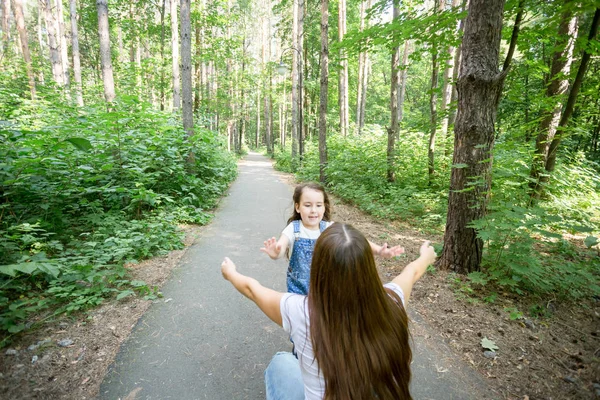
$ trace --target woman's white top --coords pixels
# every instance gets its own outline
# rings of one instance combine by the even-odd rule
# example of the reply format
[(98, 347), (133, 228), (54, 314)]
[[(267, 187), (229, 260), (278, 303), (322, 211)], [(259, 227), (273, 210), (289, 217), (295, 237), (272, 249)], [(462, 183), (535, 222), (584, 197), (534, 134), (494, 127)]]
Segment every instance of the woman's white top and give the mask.
[[(283, 329), (290, 335), (293, 341), (300, 365), (304, 384), (305, 396), (306, 400), (322, 400), (324, 396), (325, 386), (323, 376), (319, 372), (318, 364), (314, 355), (312, 344), (310, 337), (310, 326), (307, 296), (289, 293), (285, 293), (281, 298), (280, 307), (282, 318)], [(391, 282), (383, 285), (398, 294), (403, 304), (405, 303), (402, 289), (396, 284)]]

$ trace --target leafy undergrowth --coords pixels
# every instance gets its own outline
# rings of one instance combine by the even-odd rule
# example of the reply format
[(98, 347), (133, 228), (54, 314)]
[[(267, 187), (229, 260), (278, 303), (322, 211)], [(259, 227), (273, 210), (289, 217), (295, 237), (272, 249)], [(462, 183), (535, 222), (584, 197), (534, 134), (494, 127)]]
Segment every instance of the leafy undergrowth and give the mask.
[(203, 224), (211, 219), (210, 211), (236, 174), (235, 159), (227, 153), (216, 133), (198, 127), (193, 138), (188, 139), (176, 118), (169, 114), (155, 111), (135, 98), (121, 98), (108, 113), (103, 105), (77, 109), (56, 102), (18, 103), (7, 101), (0, 111), (0, 119), (7, 121), (0, 132), (0, 244), (0, 331), (4, 332), (3, 346), (16, 334), (58, 314), (82, 310), (100, 304), (106, 297), (115, 295), (119, 299), (135, 294), (150, 298), (158, 295), (157, 288), (148, 287), (143, 281), (130, 279), (124, 265), (182, 247), (182, 236), (176, 225), (181, 222)]

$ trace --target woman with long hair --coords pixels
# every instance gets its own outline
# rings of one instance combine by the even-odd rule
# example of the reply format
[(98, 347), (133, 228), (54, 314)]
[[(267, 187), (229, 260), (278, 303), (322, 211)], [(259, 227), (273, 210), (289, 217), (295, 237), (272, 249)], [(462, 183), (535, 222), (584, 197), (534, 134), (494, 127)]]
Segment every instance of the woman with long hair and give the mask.
[(435, 259), (434, 249), (426, 242), (420, 247), (420, 257), (406, 266), (400, 274), (389, 283), (383, 285), (378, 275), (371, 247), (365, 237), (350, 225), (336, 223), (325, 230), (317, 240), (312, 261), (308, 296), (278, 292), (260, 285), (255, 279), (240, 274), (232, 261), (226, 257), (222, 264), (222, 274), (237, 290), (256, 303), (263, 312), (289, 334), (295, 344), (297, 358), (290, 353), (277, 353), (265, 372), (267, 399), (298, 399), (355, 400), (373, 399), (388, 400), (411, 399), (409, 391), (411, 352), (409, 342), (408, 318), (405, 310), (413, 285)]

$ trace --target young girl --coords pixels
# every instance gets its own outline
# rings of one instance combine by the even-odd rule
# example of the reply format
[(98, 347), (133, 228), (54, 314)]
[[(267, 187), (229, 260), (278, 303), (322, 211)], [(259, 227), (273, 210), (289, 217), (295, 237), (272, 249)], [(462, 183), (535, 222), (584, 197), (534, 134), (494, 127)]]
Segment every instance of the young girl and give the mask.
[[(283, 256), (289, 246), (289, 266), (287, 272), (287, 292), (307, 295), (310, 272), (310, 268), (314, 246), (317, 239), (324, 230), (334, 223), (330, 220), (331, 207), (328, 196), (323, 187), (319, 184), (310, 182), (296, 186), (293, 196), (294, 210), (287, 222), (288, 224), (277, 241), (274, 236), (264, 242), (264, 247), (260, 249), (273, 259), (277, 259)], [(404, 249), (400, 246), (388, 247), (387, 242), (382, 246), (369, 242), (373, 253), (385, 258), (390, 258), (403, 253)]]
[(350, 400), (374, 399), (383, 400), (412, 399), (409, 391), (411, 352), (409, 344), (408, 318), (405, 310), (413, 285), (435, 259), (434, 249), (426, 242), (420, 247), (420, 257), (406, 266), (401, 273), (388, 284), (382, 285), (378, 275), (370, 245), (363, 235), (351, 226), (337, 223), (323, 232), (315, 246), (308, 296), (277, 292), (261, 285), (256, 280), (239, 273), (231, 260), (226, 257), (221, 266), (222, 274), (236, 289), (254, 302), (271, 319), (285, 330), (297, 344), (298, 358), (289, 353), (276, 353), (265, 372), (267, 399)]

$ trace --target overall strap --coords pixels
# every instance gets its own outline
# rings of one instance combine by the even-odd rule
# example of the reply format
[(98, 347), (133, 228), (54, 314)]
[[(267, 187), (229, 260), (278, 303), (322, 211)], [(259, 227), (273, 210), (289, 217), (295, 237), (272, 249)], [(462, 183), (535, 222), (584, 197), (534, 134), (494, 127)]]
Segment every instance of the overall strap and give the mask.
[(327, 221), (321, 220), (319, 225), (320, 227), (320, 232), (322, 233), (327, 227)]
[(300, 231), (300, 220), (296, 220), (292, 221), (294, 232), (295, 241), (299, 239)]

